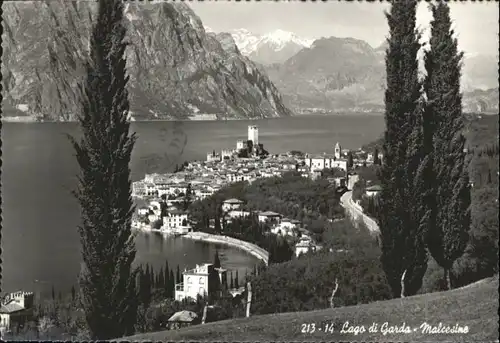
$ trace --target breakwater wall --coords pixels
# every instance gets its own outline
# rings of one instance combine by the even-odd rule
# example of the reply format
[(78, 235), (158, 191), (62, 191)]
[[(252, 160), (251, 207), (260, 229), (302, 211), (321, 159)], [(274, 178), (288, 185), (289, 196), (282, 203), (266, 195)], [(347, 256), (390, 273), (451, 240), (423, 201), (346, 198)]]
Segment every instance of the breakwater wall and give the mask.
[(244, 250), (266, 263), (266, 266), (269, 262), (269, 253), (265, 250), (254, 244), (236, 239), (231, 237), (216, 235), (200, 232), (191, 232), (182, 236), (190, 239), (202, 241), (211, 243), (224, 244), (236, 247)]

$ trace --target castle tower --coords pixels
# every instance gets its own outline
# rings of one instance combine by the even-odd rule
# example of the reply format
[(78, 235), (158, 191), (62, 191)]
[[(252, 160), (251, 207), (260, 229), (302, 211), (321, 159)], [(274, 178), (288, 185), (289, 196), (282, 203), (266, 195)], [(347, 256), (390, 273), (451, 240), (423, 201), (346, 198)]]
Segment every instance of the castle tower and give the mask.
[(340, 159), (341, 157), (341, 147), (339, 142), (337, 142), (334, 149), (334, 155), (336, 159)]
[(255, 147), (258, 146), (259, 142), (258, 141), (258, 126), (254, 125), (249, 125), (248, 128), (248, 140), (250, 140), (253, 142), (253, 146)]

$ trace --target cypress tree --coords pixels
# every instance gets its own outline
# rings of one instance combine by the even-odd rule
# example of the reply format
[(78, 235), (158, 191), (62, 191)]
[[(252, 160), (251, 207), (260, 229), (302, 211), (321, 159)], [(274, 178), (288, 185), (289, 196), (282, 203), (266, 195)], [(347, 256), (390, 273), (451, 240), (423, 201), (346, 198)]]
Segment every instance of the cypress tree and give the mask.
[(146, 266), (144, 274), (144, 281), (147, 286), (151, 287), (151, 275), (150, 271), (149, 264), (146, 264)]
[(53, 285), (52, 286), (51, 292), (52, 300), (55, 300), (55, 296), (56, 298), (55, 293), (55, 289)]
[(218, 252), (218, 250), (216, 250), (214, 258), (214, 268), (221, 268), (221, 264)]
[[(388, 282), (395, 297), (401, 296), (401, 278), (405, 270), (405, 295), (415, 294), (421, 284), (427, 265), (427, 257), (422, 240), (422, 236), (418, 230), (418, 223), (413, 223), (412, 209), (419, 205), (412, 202), (415, 197), (413, 174), (420, 164), (418, 158), (408, 160), (409, 150), (411, 155), (419, 156), (420, 149), (412, 153), (412, 139), (421, 111), (421, 84), (418, 78), (418, 60), (417, 55), (420, 48), (419, 35), (416, 29), (416, 13), (417, 1), (413, 0), (392, 1), (390, 13), (386, 13), (390, 33), (386, 55), (387, 88), (385, 94), (385, 115), (386, 129), (384, 137), (383, 150), (384, 158), (380, 174), (382, 189), (379, 200), (378, 223), (381, 231), (380, 238), (382, 252), (381, 260)], [(409, 164), (415, 164), (410, 172), (407, 171)]]
[(234, 284), (235, 288), (239, 288), (239, 279), (238, 270), (236, 270), (236, 274)]
[(431, 5), (433, 16), (431, 26), (430, 49), (425, 54), (425, 63), (427, 74), (425, 81), (425, 91), (427, 95), (427, 110), (433, 121), (433, 152), (434, 156), (432, 168), (434, 177), (433, 192), (435, 207), (434, 222), (426, 232), (426, 242), (429, 250), (436, 261), (444, 270), (444, 274), (448, 289), (451, 289), (450, 270), (454, 261), (463, 254), (468, 241), (468, 233), (470, 222), (470, 192), (467, 155), (465, 150), (464, 121), (462, 110), (462, 98), (460, 90), (461, 62), (464, 54), (458, 51), (457, 41), (454, 37), (454, 32), (451, 28), (450, 9), (444, 1)]
[(179, 265), (177, 265), (176, 278), (176, 283), (180, 283), (182, 282), (181, 279), (181, 275)]
[(170, 284), (170, 272), (168, 264), (168, 262), (167, 260), (165, 264), (164, 281), (165, 295), (168, 297), (170, 293), (169, 294)]
[(145, 306), (143, 307), (148, 307), (150, 303), (152, 295), (151, 288), (151, 281), (149, 273), (149, 266), (147, 266), (145, 271), (141, 269), (140, 276), (140, 285), (139, 287), (140, 291), (139, 293), (141, 297), (141, 303)]
[(126, 75), (124, 54), (126, 45), (123, 41), (126, 31), (123, 22), (123, 2), (116, 0), (99, 0), (97, 18), (90, 40), (90, 60), (87, 66), (87, 76), (84, 84), (81, 88), (83, 96), (83, 110), (78, 119), (83, 135), (79, 142), (70, 136), (80, 168), (78, 189), (74, 193), (81, 207), (82, 223), (79, 229), (84, 265), (80, 278), (80, 287), (83, 297), (82, 301), (87, 323), (93, 340), (102, 340), (132, 334), (136, 322), (137, 304), (136, 281), (137, 269), (131, 267), (136, 255), (135, 245), (131, 231), (131, 219), (134, 209), (131, 194), (130, 171), (129, 165), (134, 144), (136, 139), (135, 134), (129, 135), (129, 127), (128, 116), (129, 104), (126, 86), (128, 79)]
[(164, 289), (165, 284), (164, 283), (165, 279), (163, 269), (163, 267), (161, 267), (158, 276), (158, 283), (157, 287), (161, 289)]
[(169, 277), (170, 284), (169, 289), (169, 294), (171, 298), (174, 298), (175, 296), (175, 285), (176, 287), (175, 281), (174, 274), (173, 270), (170, 270)]
[(150, 272), (150, 283), (151, 289), (154, 289), (156, 286), (155, 281), (156, 281), (155, 277), (155, 273), (153, 268), (152, 266), (149, 268)]
[(234, 280), (232, 271), (231, 270), (230, 277), (230, 289), (233, 289), (234, 287)]
[(352, 168), (354, 164), (353, 157), (353, 155), (351, 151), (349, 151), (348, 154), (347, 162), (347, 166), (348, 168)]
[(71, 289), (71, 293), (72, 301), (74, 302), (76, 298), (76, 291), (74, 286), (72, 286)]
[(378, 165), (380, 164), (379, 153), (377, 148), (375, 148), (374, 153), (374, 162), (373, 160), (374, 165)]

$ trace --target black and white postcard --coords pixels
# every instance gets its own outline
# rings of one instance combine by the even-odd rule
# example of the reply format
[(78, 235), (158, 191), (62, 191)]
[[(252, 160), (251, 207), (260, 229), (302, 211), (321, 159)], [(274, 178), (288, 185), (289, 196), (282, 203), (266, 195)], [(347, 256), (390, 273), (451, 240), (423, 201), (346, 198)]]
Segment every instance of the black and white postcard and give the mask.
[(40, 0), (2, 2), (1, 103), (1, 239), (0, 334), (3, 341), (77, 341), (348, 342), (498, 342), (499, 194), (499, 5), (498, 1), (214, 1)]

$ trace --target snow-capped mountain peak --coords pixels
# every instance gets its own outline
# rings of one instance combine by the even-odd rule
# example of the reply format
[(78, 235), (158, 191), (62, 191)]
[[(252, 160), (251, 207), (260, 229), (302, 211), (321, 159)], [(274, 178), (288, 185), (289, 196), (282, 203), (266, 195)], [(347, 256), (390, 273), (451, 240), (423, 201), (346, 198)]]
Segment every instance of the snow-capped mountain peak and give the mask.
[(279, 29), (272, 32), (262, 36), (260, 42), (263, 43), (270, 43), (275, 45), (275, 49), (279, 50), (283, 49), (286, 45), (290, 43), (294, 43), (300, 46), (306, 47), (310, 47), (314, 39), (307, 39), (299, 37), (291, 32)]
[(230, 32), (238, 48), (244, 55), (248, 55), (255, 51), (259, 42), (261, 37), (253, 34), (249, 31), (245, 29), (237, 29)]
[(215, 31), (211, 28), (207, 26), (204, 26), (204, 29), (206, 33), (215, 33)]
[(236, 44), (241, 52), (246, 55), (250, 55), (265, 46), (275, 51), (280, 51), (290, 44), (294, 44), (303, 47), (310, 47), (314, 40), (302, 38), (291, 32), (279, 29), (263, 35), (254, 34), (246, 29), (237, 29), (230, 32)]

